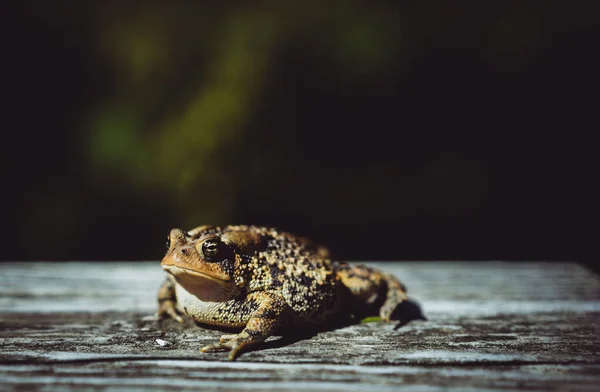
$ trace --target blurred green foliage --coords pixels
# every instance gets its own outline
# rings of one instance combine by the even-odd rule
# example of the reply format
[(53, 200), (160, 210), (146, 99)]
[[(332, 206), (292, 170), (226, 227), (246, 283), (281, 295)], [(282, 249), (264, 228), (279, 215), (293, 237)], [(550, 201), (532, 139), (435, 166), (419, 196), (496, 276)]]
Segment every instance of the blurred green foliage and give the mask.
[(112, 176), (116, 170), (126, 175), (135, 192), (144, 193), (156, 188), (169, 189), (175, 201), (185, 213), (181, 223), (190, 226), (203, 222), (225, 224), (232, 221), (233, 205), (237, 192), (236, 174), (226, 163), (228, 154), (243, 154), (242, 136), (256, 103), (261, 97), (270, 68), (271, 57), (291, 40), (299, 38), (313, 42), (324, 56), (323, 61), (332, 61), (351, 83), (357, 76), (364, 77), (379, 72), (389, 64), (398, 46), (398, 21), (389, 7), (350, 1), (319, 5), (316, 11), (315, 4), (264, 2), (227, 7), (188, 2), (167, 5), (162, 3), (141, 7), (119, 3), (104, 4), (96, 15), (97, 34), (99, 55), (115, 73), (114, 89), (93, 115), (89, 143), (90, 159), (97, 176)]
[[(546, 131), (552, 127), (571, 128), (575, 119), (585, 126), (587, 108), (570, 103), (569, 97), (588, 87), (583, 76), (595, 72), (585, 56), (597, 31), (597, 14), (579, 2), (369, 2), (351, 0), (340, 2), (282, 1), (225, 2), (187, 1), (15, 2), (13, 15), (14, 62), (21, 76), (12, 94), (14, 106), (22, 108), (15, 122), (25, 129), (17, 145), (31, 152), (29, 162), (15, 151), (10, 162), (24, 170), (7, 179), (29, 179), (11, 196), (18, 248), (25, 257), (110, 258), (156, 257), (158, 242), (149, 240), (175, 226), (240, 223), (276, 224), (333, 244), (333, 248), (355, 250), (354, 257), (401, 257), (394, 242), (400, 237), (413, 246), (409, 258), (428, 252), (431, 237), (447, 247), (444, 255), (461, 253), (470, 238), (482, 248), (495, 248), (495, 241), (510, 225), (510, 211), (531, 212), (523, 227), (547, 213), (528, 186), (547, 194), (543, 174), (562, 168), (566, 179), (586, 154), (574, 149), (570, 161), (530, 160), (530, 151), (543, 151), (546, 158), (559, 156), (565, 146), (559, 133)], [(135, 248), (107, 241), (117, 228), (134, 233)], [(499, 223), (495, 237), (478, 229), (484, 220)], [(373, 250), (359, 240), (368, 235), (380, 237), (382, 245)], [(33, 244), (27, 241), (32, 227), (48, 233)], [(531, 240), (525, 228), (514, 242), (522, 245)], [(40, 143), (31, 146), (26, 132), (35, 132)]]

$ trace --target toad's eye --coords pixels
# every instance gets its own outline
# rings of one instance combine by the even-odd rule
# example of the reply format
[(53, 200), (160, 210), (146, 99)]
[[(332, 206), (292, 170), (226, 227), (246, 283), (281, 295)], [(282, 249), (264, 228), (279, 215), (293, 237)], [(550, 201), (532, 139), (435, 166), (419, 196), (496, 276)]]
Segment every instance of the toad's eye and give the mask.
[(202, 251), (204, 255), (208, 258), (213, 258), (218, 254), (219, 250), (219, 244), (220, 244), (218, 240), (206, 240), (202, 245)]
[(166, 249), (169, 250), (170, 248), (171, 243), (170, 236), (167, 236), (166, 242), (165, 246), (166, 244)]

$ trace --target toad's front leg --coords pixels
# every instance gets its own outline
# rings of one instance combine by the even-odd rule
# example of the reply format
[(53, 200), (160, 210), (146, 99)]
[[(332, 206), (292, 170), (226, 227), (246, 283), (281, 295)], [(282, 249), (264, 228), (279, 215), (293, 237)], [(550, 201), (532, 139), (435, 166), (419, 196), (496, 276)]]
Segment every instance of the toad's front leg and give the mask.
[(158, 312), (157, 312), (159, 319), (167, 318), (171, 318), (175, 320), (180, 323), (183, 323), (184, 321), (180, 314), (177, 308), (177, 300), (175, 292), (175, 284), (171, 277), (167, 277), (163, 282), (159, 290), (157, 295), (158, 305)]
[(267, 292), (261, 292), (249, 295), (247, 300), (257, 302), (258, 306), (249, 319), (244, 329), (238, 335), (223, 335), (218, 343), (206, 346), (201, 349), (202, 352), (229, 351), (228, 359), (233, 361), (243, 352), (262, 343), (268, 337), (274, 334), (279, 327), (290, 308), (278, 294)]

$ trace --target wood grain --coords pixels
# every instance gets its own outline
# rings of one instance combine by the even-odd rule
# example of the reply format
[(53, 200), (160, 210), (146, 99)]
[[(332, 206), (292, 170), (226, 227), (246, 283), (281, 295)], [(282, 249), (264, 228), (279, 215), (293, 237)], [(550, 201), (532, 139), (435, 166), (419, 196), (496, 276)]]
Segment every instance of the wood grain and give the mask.
[(198, 348), (219, 338), (221, 331), (203, 329), (191, 323), (180, 325), (170, 321), (159, 323), (154, 316), (156, 291), (163, 276), (158, 262), (86, 263), (0, 263), (0, 387), (4, 390), (192, 390), (201, 389), (238, 390), (399, 390), (594, 390), (600, 381), (600, 278), (575, 263), (431, 262), (395, 263), (369, 263), (395, 273), (408, 287), (410, 296), (420, 304), (429, 321), (413, 321), (397, 329), (392, 324), (372, 323), (349, 326), (295, 341), (274, 338), (261, 350), (244, 354), (235, 363), (226, 362), (224, 353), (202, 354)]

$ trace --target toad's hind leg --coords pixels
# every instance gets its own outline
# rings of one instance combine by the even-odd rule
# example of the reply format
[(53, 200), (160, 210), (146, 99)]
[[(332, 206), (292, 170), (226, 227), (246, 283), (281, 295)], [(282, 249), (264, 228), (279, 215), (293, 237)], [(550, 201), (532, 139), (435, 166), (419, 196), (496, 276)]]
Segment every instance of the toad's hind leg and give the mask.
[(396, 307), (403, 301), (408, 299), (405, 286), (392, 275), (376, 269), (362, 265), (353, 265), (343, 264), (338, 267), (337, 273), (342, 282), (349, 290), (352, 295), (358, 299), (364, 302), (368, 301), (379, 294), (384, 290), (386, 291), (386, 297), (384, 302), (379, 311), (379, 315), (383, 321), (389, 321)]
[(229, 350), (229, 360), (235, 360), (240, 353), (258, 345), (270, 336), (274, 334), (281, 324), (286, 312), (289, 308), (283, 298), (276, 294), (267, 292), (259, 292), (248, 295), (248, 300), (259, 304), (252, 314), (245, 327), (238, 335), (223, 335), (218, 343), (206, 346), (201, 349), (202, 352), (225, 351)]

